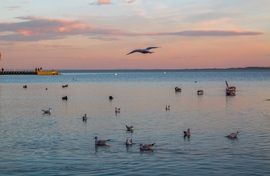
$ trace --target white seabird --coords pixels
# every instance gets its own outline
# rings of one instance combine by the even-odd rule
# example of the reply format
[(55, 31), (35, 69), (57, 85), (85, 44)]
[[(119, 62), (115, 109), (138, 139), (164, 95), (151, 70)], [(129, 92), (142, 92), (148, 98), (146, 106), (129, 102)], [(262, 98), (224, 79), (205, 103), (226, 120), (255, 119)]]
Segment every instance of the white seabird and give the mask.
[(151, 49), (160, 48), (158, 47), (148, 47), (144, 49), (136, 49), (128, 53), (127, 55), (137, 52), (144, 54), (146, 54), (151, 53), (149, 54), (155, 53), (150, 51)]
[(126, 141), (126, 145), (132, 145), (133, 144), (132, 139), (127, 138)]
[(110, 139), (104, 140), (98, 140), (98, 139), (97, 135), (94, 139), (95, 139), (95, 145), (102, 146), (102, 145), (106, 145), (106, 142), (109, 141), (110, 141)]

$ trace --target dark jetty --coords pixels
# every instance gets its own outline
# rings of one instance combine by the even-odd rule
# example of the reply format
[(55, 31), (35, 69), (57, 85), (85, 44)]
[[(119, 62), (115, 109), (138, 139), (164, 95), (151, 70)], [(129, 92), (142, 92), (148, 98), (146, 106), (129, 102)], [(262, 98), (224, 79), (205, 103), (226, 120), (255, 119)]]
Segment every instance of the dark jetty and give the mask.
[(37, 72), (35, 71), (2, 71), (4, 72), (0, 72), (0, 75), (37, 75)]

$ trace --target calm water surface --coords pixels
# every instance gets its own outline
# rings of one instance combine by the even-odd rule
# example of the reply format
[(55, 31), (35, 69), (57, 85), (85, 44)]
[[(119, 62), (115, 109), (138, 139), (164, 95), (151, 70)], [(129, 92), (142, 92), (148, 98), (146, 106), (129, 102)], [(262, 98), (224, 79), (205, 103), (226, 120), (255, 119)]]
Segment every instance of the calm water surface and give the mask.
[[(138, 71), (102, 71), (61, 71), (62, 76), (40, 76), (22, 75), (18, 76), (10, 75), (0, 76), (0, 175), (147, 175), (270, 175), (270, 101), (264, 101), (270, 98), (270, 70), (222, 70), (180, 71), (174, 70)], [(225, 97), (225, 80), (237, 88), (236, 97)], [(146, 151), (140, 152), (138, 143), (156, 143), (153, 148), (153, 152)], [(95, 147), (94, 140), (95, 135), (102, 139), (111, 139), (107, 146)], [(223, 136), (239, 131), (238, 139), (232, 140)], [(129, 147), (124, 146), (127, 137), (132, 138), (136, 144)], [(191, 138), (183, 138), (183, 131), (191, 128)], [(52, 115), (43, 115), (41, 109), (52, 108)], [(134, 133), (126, 132), (125, 125), (133, 125), (135, 129)], [(196, 91), (203, 88), (205, 94), (197, 97)], [(173, 92), (176, 85), (184, 90), (180, 93)], [(88, 117), (87, 123), (83, 123), (81, 117), (86, 113)], [(121, 113), (115, 114), (114, 107), (121, 107)], [(68, 96), (68, 101), (63, 101), (61, 96)], [(111, 102), (108, 98), (109, 94), (115, 97)], [(165, 110), (166, 105), (172, 106), (170, 111)], [(69, 84), (69, 88), (61, 88), (65, 84)], [(27, 89), (23, 89), (23, 85), (28, 85)]]

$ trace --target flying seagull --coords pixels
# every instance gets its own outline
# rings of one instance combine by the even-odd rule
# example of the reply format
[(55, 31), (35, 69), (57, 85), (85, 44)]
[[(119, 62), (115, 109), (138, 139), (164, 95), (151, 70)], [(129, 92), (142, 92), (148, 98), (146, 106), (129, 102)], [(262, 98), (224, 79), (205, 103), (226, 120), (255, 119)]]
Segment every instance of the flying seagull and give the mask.
[(143, 54), (146, 54), (151, 53), (149, 54), (155, 53), (150, 51), (151, 49), (160, 48), (158, 47), (148, 47), (144, 49), (136, 49), (128, 53), (127, 55), (137, 52), (139, 52)]

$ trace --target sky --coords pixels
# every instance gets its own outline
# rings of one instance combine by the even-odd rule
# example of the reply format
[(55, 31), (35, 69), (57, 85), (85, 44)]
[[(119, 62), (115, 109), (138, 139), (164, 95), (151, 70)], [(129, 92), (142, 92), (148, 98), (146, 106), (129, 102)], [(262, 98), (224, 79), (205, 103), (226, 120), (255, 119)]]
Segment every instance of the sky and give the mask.
[[(0, 61), (0, 68), (11, 69), (34, 69), (41, 66), (43, 70), (60, 69), (165, 69), (190, 69), (213, 68), (230, 68), (255, 66), (262, 67), (270, 67), (270, 0), (163, 0), (1, 0), (0, 7), (0, 51), (2, 55), (2, 61)], [(152, 54), (135, 53), (127, 55), (131, 50), (147, 48), (151, 46), (160, 47), (152, 50)]]

